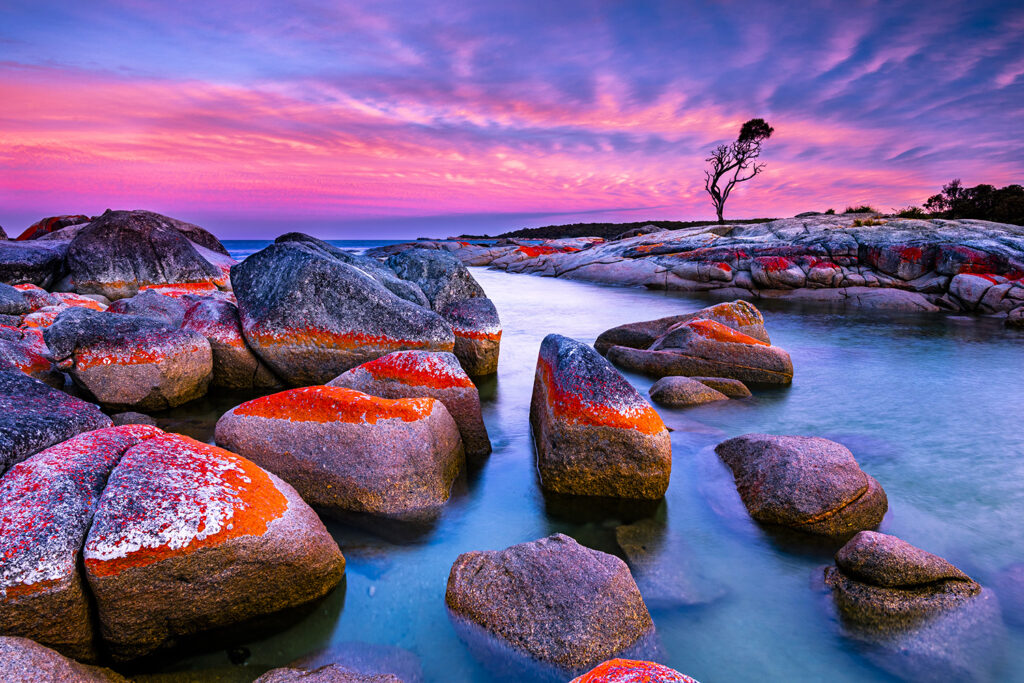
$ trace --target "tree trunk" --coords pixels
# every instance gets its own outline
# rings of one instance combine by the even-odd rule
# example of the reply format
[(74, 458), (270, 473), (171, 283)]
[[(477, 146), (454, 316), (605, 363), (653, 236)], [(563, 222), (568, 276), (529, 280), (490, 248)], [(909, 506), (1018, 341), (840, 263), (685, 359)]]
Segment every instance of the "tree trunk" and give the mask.
[(716, 204), (717, 220), (718, 224), (724, 224), (724, 219), (723, 214), (724, 206)]

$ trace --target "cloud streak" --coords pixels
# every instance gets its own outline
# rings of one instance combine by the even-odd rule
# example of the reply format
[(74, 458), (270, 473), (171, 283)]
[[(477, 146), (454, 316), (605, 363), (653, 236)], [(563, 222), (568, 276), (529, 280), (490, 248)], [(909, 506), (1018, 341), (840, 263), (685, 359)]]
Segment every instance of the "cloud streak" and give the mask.
[(1024, 110), (1024, 11), (1009, 6), (937, 7), (925, 14), (894, 4), (862, 10), (843, 6), (814, 5), (799, 19), (781, 3), (766, 4), (760, 13), (739, 4), (527, 3), (502, 8), (456, 4), (347, 6), (304, 2), (288, 9), (228, 3), (181, 8), (127, 3), (83, 9), (6, 10), (0, 36), (8, 60), (0, 63), (0, 220), (15, 230), (45, 214), (145, 207), (206, 223), (225, 237), (260, 236), (298, 225), (383, 226), (390, 232), (417, 232), (402, 221), (444, 216), (457, 232), (484, 223), (511, 228), (597, 214), (611, 219), (706, 218), (712, 214), (702, 187), (703, 158), (711, 147), (734, 136), (743, 119), (764, 115), (778, 131), (765, 148), (769, 171), (734, 194), (726, 213), (735, 217), (778, 215), (867, 201), (885, 208), (917, 203), (955, 175), (970, 184), (1020, 182), (1024, 169), (1020, 120)]

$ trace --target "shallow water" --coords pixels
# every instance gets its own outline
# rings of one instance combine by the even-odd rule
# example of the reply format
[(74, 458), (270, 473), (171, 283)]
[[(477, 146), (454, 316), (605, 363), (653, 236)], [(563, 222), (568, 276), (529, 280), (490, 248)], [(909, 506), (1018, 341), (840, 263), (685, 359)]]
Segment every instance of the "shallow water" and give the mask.
[[(698, 310), (711, 300), (669, 293), (602, 286), (477, 269), (472, 270), (498, 308), (504, 326), (499, 373), (481, 386), (485, 418), (494, 447), (493, 455), (462, 482), (434, 528), (418, 538), (392, 541), (333, 523), (329, 525), (348, 559), (347, 581), (305, 620), (272, 636), (245, 644), (252, 653), (243, 665), (231, 665), (224, 649), (182, 658), (163, 670), (217, 669), (249, 678), (318, 648), (353, 641), (401, 646), (419, 657), (426, 681), (496, 681), (457, 637), (443, 603), (448, 570), (459, 552), (496, 549), (561, 531), (592, 547), (616, 553), (615, 526), (647, 514), (664, 523), (665, 551), (705, 576), (716, 599), (701, 606), (652, 611), (666, 663), (706, 683), (753, 680), (828, 681), (893, 680), (842, 635), (816, 580), (837, 546), (804, 544), (754, 526), (741, 508), (730, 478), (709, 449), (724, 438), (748, 432), (820, 435), (844, 442), (887, 492), (891, 507), (881, 529), (950, 559), (985, 584), (1006, 564), (1024, 561), (1024, 334), (1005, 330), (998, 321), (901, 314), (831, 312), (779, 306), (763, 309), (772, 342), (790, 351), (796, 371), (792, 388), (756, 390), (754, 398), (682, 410), (659, 410), (673, 431), (673, 478), (664, 502), (651, 511), (582, 510), (543, 498), (538, 488), (527, 416), (538, 346), (545, 334), (556, 332), (591, 343), (606, 328), (626, 322)], [(211, 441), (214, 420), (239, 398), (213, 397), (160, 417), (162, 425)], [(993, 665), (993, 680), (1024, 680), (1024, 632), (1011, 627), (1001, 663)], [(630, 374), (629, 378), (644, 393), (652, 380)]]

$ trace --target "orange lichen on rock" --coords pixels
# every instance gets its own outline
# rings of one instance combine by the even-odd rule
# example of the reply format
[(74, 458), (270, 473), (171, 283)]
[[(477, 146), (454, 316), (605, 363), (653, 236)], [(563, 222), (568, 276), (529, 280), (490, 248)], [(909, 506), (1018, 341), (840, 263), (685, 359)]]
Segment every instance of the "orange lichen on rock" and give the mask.
[(73, 293), (61, 292), (55, 292), (50, 295), (58, 299), (63, 305), (70, 307), (80, 307), (98, 311), (104, 311), (107, 307), (101, 303), (93, 299)]
[(459, 366), (452, 367), (436, 355), (418, 352), (397, 352), (366, 363), (360, 366), (377, 380), (395, 380), (409, 385), (424, 386), (439, 389), (445, 389), (457, 387), (474, 387), (473, 382)]
[(234, 409), (235, 415), (287, 420), (295, 422), (337, 422), (374, 424), (381, 419), (400, 419), (406, 423), (425, 419), (435, 409), (435, 399), (428, 398), (383, 399), (346, 388), (329, 386), (314, 386), (290, 390), (255, 399), (244, 403)]
[(767, 343), (744, 334), (722, 324), (711, 320), (694, 320), (686, 323), (684, 325), (701, 336), (708, 339), (719, 342), (769, 346)]
[(694, 679), (670, 668), (654, 662), (620, 659), (612, 659), (601, 664), (590, 671), (574, 679), (570, 683), (697, 683)]
[(140, 288), (140, 292), (150, 290), (156, 291), (158, 293), (175, 298), (187, 295), (196, 295), (200, 296), (214, 293), (220, 291), (217, 286), (212, 282), (201, 282), (156, 284), (145, 285)]
[(573, 378), (578, 385), (572, 390), (562, 387), (562, 382), (555, 381), (554, 372), (550, 362), (542, 357), (538, 359), (538, 367), (545, 390), (548, 404), (554, 416), (561, 420), (587, 425), (629, 429), (634, 429), (647, 434), (659, 434), (667, 428), (656, 411), (642, 398), (621, 395), (615, 386), (591, 386), (587, 379)]
[(419, 340), (396, 339), (383, 335), (376, 335), (357, 332), (337, 332), (309, 327), (303, 328), (283, 328), (271, 331), (258, 326), (247, 331), (247, 336), (251, 337), (257, 345), (264, 347), (283, 346), (315, 346), (321, 349), (333, 349), (347, 351), (364, 351), (370, 349), (390, 351), (412, 349), (426, 349), (438, 351), (451, 351), (454, 347), (454, 342), (441, 344), (434, 340), (425, 339)]
[(215, 546), (243, 536), (263, 536), (272, 522), (283, 516), (288, 508), (287, 499), (266, 472), (251, 462), (231, 452), (175, 433), (152, 438), (128, 450), (113, 473), (101, 499), (95, 521), (86, 543), (84, 555), (85, 567), (90, 576), (102, 578)]
[(202, 351), (204, 346), (202, 339), (196, 335), (190, 335), (187, 341), (181, 341), (178, 331), (167, 331), (154, 333), (138, 338), (113, 342), (102, 342), (76, 352), (75, 365), (77, 370), (84, 371), (97, 366), (108, 365), (128, 365), (157, 364), (167, 359), (170, 353), (189, 353)]

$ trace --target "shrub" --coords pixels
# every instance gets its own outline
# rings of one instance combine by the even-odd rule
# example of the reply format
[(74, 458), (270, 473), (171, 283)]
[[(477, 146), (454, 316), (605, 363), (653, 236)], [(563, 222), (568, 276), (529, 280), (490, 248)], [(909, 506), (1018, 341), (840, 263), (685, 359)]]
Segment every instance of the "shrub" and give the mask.
[(892, 211), (897, 217), (902, 218), (919, 219), (928, 218), (930, 215), (921, 208), (916, 206), (909, 206), (905, 208)]
[(862, 205), (858, 207), (849, 206), (844, 210), (844, 214), (859, 213), (879, 213), (878, 211), (869, 205)]
[(827, 215), (833, 215), (836, 213), (834, 208), (830, 208), (823, 212)]

